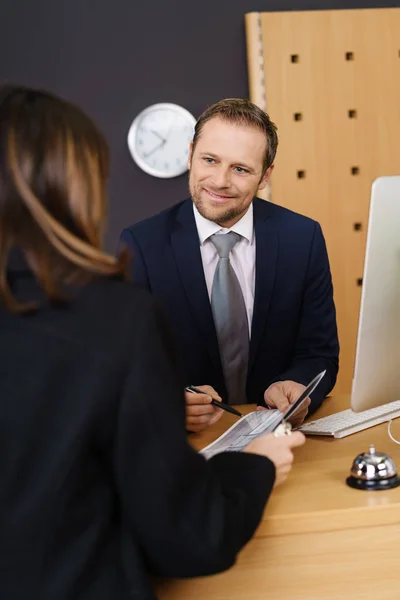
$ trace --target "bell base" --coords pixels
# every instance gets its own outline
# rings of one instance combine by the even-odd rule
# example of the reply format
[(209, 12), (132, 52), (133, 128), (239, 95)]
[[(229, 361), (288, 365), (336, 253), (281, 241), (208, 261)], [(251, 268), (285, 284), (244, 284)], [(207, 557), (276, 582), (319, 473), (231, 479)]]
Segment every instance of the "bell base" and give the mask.
[(396, 487), (400, 485), (400, 477), (396, 476), (391, 477), (386, 479), (378, 480), (365, 480), (351, 476), (349, 476), (346, 480), (347, 485), (355, 489), (370, 491), (388, 490)]

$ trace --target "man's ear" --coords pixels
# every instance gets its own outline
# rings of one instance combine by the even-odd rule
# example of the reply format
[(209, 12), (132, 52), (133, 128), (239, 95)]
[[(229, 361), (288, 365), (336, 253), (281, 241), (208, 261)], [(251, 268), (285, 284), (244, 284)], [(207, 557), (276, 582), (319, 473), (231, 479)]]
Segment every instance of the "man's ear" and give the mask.
[(192, 156), (193, 150), (193, 141), (190, 142), (189, 151), (187, 164), (189, 171), (191, 167)]
[(259, 184), (258, 189), (259, 190), (263, 190), (266, 186), (271, 176), (272, 172), (274, 168), (274, 165), (271, 165), (265, 172)]

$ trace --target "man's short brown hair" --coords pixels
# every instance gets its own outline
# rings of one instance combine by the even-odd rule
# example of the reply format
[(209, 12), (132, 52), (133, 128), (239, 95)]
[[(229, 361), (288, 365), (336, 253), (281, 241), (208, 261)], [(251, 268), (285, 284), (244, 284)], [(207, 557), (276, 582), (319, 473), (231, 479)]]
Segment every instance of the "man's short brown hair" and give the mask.
[(229, 122), (256, 127), (265, 133), (266, 137), (266, 151), (263, 164), (263, 174), (273, 163), (276, 154), (278, 143), (277, 128), (275, 124), (270, 120), (269, 115), (253, 103), (246, 99), (236, 98), (228, 98), (220, 101), (208, 107), (201, 115), (196, 123), (193, 141), (193, 150), (199, 138), (203, 127), (205, 123), (215, 117), (219, 117)]

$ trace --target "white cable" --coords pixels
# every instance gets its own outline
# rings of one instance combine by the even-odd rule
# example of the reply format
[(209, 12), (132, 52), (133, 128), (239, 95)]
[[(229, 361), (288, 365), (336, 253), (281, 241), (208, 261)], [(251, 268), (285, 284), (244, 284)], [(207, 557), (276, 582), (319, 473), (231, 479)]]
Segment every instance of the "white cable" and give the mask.
[(391, 432), (391, 425), (393, 421), (393, 419), (389, 421), (388, 426), (388, 434), (392, 441), (400, 445), (400, 441), (394, 438)]

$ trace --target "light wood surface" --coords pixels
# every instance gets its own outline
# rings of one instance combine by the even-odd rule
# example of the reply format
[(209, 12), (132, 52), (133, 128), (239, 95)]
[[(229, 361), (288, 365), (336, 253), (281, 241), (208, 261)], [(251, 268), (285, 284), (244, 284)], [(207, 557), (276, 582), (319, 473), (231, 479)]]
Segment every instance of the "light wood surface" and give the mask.
[[(240, 554), (237, 564), (230, 571), (210, 577), (181, 581), (164, 582), (158, 589), (158, 597), (163, 600), (185, 599), (230, 600), (290, 600), (294, 598), (303, 600), (398, 600), (400, 596), (399, 552), (400, 548), (400, 487), (389, 491), (369, 492), (351, 489), (345, 484), (353, 459), (373, 443), (378, 451), (387, 452), (400, 466), (400, 447), (389, 439), (386, 423), (340, 439), (309, 437), (303, 447), (296, 449), (294, 466), (288, 480), (274, 491), (254, 538)], [(209, 430), (191, 437), (191, 442), (196, 449), (200, 449), (215, 439), (236, 420), (232, 415), (224, 414), (219, 423)], [(312, 418), (318, 418), (349, 407), (349, 396), (336, 396), (327, 400)], [(400, 418), (392, 426), (392, 433), (400, 439)], [(255, 409), (250, 405), (241, 408), (244, 412)]]
[[(335, 393), (349, 393), (351, 388), (361, 292), (358, 280), (362, 280), (371, 186), (377, 176), (399, 174), (400, 138), (400, 85), (399, 80), (400, 58), (399, 52), (400, 8), (379, 9), (273, 12), (251, 13), (246, 16), (250, 99), (257, 103), (262, 100), (261, 83), (265, 86), (264, 107), (277, 124), (280, 141), (275, 166), (271, 181), (270, 200), (311, 217), (321, 223), (326, 238), (332, 271), (341, 347), (341, 366)], [(304, 178), (297, 178), (298, 171), (304, 171)], [(353, 167), (358, 168), (358, 174), (350, 173)], [(260, 39), (263, 53), (260, 59)], [(360, 230), (353, 229), (358, 222)]]

